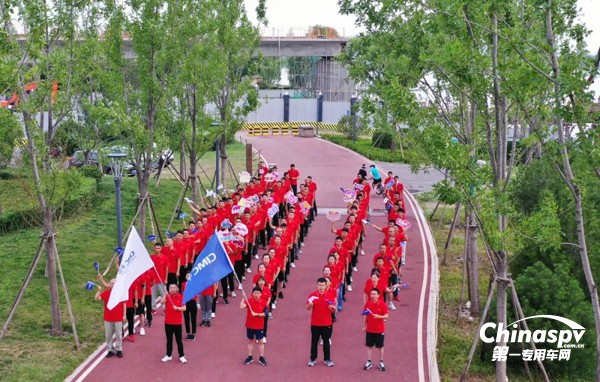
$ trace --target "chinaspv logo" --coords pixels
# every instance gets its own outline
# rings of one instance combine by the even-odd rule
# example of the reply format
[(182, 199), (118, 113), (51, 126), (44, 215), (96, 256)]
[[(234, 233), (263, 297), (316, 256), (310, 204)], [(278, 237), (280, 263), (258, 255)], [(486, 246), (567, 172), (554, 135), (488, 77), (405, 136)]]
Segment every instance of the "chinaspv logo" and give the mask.
[[(479, 337), (485, 343), (506, 343), (502, 346), (496, 345), (493, 350), (492, 361), (507, 361), (508, 357), (517, 357), (525, 361), (547, 360), (552, 361), (569, 361), (572, 348), (585, 348), (584, 344), (580, 342), (585, 332), (585, 328), (579, 324), (564, 317), (552, 315), (536, 315), (521, 319), (505, 326), (501, 323), (487, 322), (480, 328)], [(533, 330), (525, 330), (519, 322), (533, 320), (546, 319), (558, 321), (563, 328), (559, 330), (554, 329), (548, 330), (543, 329)], [(517, 353), (511, 352), (511, 345), (515, 350), (520, 342), (527, 347), (531, 343), (535, 344), (535, 349), (524, 349)], [(535, 321), (530, 323), (529, 328), (534, 325)]]

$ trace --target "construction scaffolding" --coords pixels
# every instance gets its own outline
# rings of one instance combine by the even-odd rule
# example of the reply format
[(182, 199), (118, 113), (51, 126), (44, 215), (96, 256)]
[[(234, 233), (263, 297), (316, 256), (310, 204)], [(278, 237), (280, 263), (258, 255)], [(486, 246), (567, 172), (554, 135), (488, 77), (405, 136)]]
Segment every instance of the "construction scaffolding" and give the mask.
[(290, 94), (293, 98), (316, 98), (321, 92), (325, 101), (340, 102), (349, 102), (351, 97), (356, 93), (356, 85), (348, 78), (348, 70), (334, 57), (289, 57), (285, 60), (291, 89)]

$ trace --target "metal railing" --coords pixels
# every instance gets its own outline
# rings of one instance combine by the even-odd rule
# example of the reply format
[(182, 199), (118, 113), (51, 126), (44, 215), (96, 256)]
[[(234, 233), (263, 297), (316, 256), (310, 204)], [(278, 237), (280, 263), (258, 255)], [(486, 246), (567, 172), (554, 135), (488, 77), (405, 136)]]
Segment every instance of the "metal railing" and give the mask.
[(260, 28), (260, 36), (263, 38), (288, 38), (292, 39), (305, 38), (313, 38), (330, 39), (347, 38), (345, 32), (345, 28), (340, 28), (321, 26), (314, 26), (312, 27), (264, 27)]

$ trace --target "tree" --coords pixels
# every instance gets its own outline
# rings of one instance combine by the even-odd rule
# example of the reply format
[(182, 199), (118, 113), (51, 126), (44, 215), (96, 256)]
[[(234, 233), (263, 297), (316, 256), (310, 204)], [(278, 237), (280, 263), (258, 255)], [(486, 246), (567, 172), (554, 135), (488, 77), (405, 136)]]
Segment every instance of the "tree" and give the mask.
[[(554, 123), (559, 133), (558, 140), (562, 153), (563, 171), (577, 202), (578, 185), (569, 174), (567, 146), (559, 134), (569, 135), (563, 130), (562, 119), (567, 115), (581, 127), (588, 121), (580, 116), (588, 109), (585, 78), (589, 70), (581, 43), (586, 30), (573, 22), (577, 13), (573, 1), (548, 2), (543, 8), (527, 1), (485, 2), (453, 1), (409, 1), (391, 4), (387, 2), (359, 0), (341, 0), (342, 12), (355, 14), (358, 21), (367, 31), (347, 46), (342, 58), (350, 65), (351, 77), (366, 86), (366, 96), (383, 100), (395, 121), (402, 121), (413, 127), (405, 137), (417, 153), (417, 164), (428, 164), (448, 171), (449, 178), (469, 209), (469, 227), (478, 226), (471, 237), (478, 231), (491, 253), (494, 280), (498, 286), (496, 297), (496, 320), (506, 324), (507, 289), (511, 285), (508, 272), (509, 250), (516, 237), (509, 223), (514, 214), (508, 202), (506, 192), (516, 168), (521, 166), (520, 157), (526, 158), (523, 164), (530, 163), (534, 152), (540, 155)], [(475, 244), (469, 244), (465, 255), (469, 264), (469, 282), (472, 296), (478, 293), (473, 283), (478, 280)], [(586, 268), (583, 214), (576, 216), (582, 262)], [(496, 362), (496, 379), (503, 382), (506, 377), (506, 363)], [(551, 33), (553, 27), (560, 29), (559, 46), (555, 46)], [(596, 288), (591, 278), (586, 277), (593, 302)], [(551, 46), (550, 61), (544, 53), (547, 46)], [(563, 106), (571, 97), (570, 108)]]
[(214, 80), (219, 89), (218, 94), (212, 99), (218, 110), (221, 129), (219, 141), (221, 157), (221, 166), (220, 183), (226, 189), (226, 175), (228, 167), (226, 147), (226, 142), (241, 128), (243, 120), (248, 113), (256, 108), (258, 104), (258, 94), (256, 90), (251, 84), (251, 78), (242, 75), (248, 70), (248, 66), (259, 44), (259, 36), (257, 28), (249, 21), (245, 12), (244, 2), (240, 0), (223, 0), (216, 1), (215, 8), (216, 20), (215, 38), (218, 55), (221, 59), (220, 65), (214, 71)]
[[(61, 163), (55, 161), (50, 154), (55, 145), (56, 135), (64, 119), (73, 112), (73, 101), (82, 84), (78, 79), (83, 71), (82, 65), (76, 58), (80, 50), (79, 37), (93, 22), (93, 10), (97, 8), (90, 1), (52, 3), (45, 0), (2, 2), (3, 29), (0, 34), (2, 50), (2, 69), (0, 73), (0, 83), (4, 89), (8, 89), (19, 95), (19, 101), (13, 116), (4, 115), (12, 127), (16, 123), (21, 123), (27, 140), (25, 154), (33, 182), (36, 196), (43, 221), (43, 234), (46, 257), (46, 272), (49, 284), (52, 335), (60, 335), (63, 331), (60, 312), (57, 278), (57, 249), (55, 239), (55, 223), (61, 195), (68, 191), (68, 187), (76, 186), (78, 172), (64, 172)], [(9, 22), (13, 13), (28, 32), (26, 45), (20, 48)]]

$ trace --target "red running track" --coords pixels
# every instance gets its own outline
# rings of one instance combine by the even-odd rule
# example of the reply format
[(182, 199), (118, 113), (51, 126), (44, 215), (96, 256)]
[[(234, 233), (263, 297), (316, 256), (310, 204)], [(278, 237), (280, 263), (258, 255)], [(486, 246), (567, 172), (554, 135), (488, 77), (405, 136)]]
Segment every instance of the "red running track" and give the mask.
[[(307, 366), (310, 347), (310, 312), (305, 310), (306, 297), (314, 290), (334, 237), (329, 231), (330, 223), (323, 215), (328, 208), (344, 208), (339, 187), (348, 187), (364, 159), (356, 154), (322, 140), (291, 137), (247, 138), (269, 163), (277, 163), (280, 173), (287, 169), (290, 163), (295, 163), (303, 178), (310, 174), (318, 185), (317, 200), (320, 214), (310, 230), (303, 251), (292, 272), (287, 288), (283, 290), (285, 298), (278, 301), (273, 320), (269, 320), (268, 341), (265, 347), (266, 368), (256, 362), (258, 349), (255, 349), (255, 362), (249, 366), (242, 365), (246, 355), (245, 312), (239, 309), (240, 297), (230, 299), (230, 305), (217, 304), (217, 312), (211, 328), (199, 328), (196, 341), (183, 341), (188, 364), (182, 365), (177, 360), (175, 348), (173, 361), (164, 364), (159, 361), (165, 353), (165, 339), (162, 313), (154, 316), (153, 328), (147, 328), (145, 337), (137, 335), (135, 344), (124, 340), (124, 359), (103, 359), (106, 350), (101, 350), (70, 377), (72, 381), (112, 381), (117, 380), (140, 381), (166, 381), (190, 378), (194, 380), (234, 381), (263, 379), (289, 381), (313, 380), (342, 381), (358, 381), (368, 377), (383, 381), (421, 381), (438, 380), (437, 376), (430, 377), (427, 344), (429, 277), (424, 281), (425, 270), (431, 268), (428, 242), (422, 243), (421, 225), (417, 220), (417, 213), (412, 203), (407, 203), (408, 217), (411, 224), (407, 254), (407, 264), (403, 269), (403, 283), (409, 283), (408, 289), (401, 290), (396, 312), (392, 310), (386, 324), (385, 345), (386, 372), (381, 372), (375, 367), (367, 372), (362, 370), (366, 357), (362, 327), (363, 288), (371, 267), (370, 262), (383, 235), (368, 227), (364, 248), (366, 256), (359, 256), (358, 272), (354, 273), (354, 292), (347, 292), (347, 301), (334, 326), (332, 342), (332, 356), (335, 366), (328, 369), (322, 362), (322, 349), (319, 349), (319, 363), (313, 369)], [(370, 208), (381, 208), (381, 198), (373, 195)], [(373, 216), (371, 221), (381, 226), (386, 223), (384, 216)], [(250, 288), (249, 280), (243, 283), (246, 291)], [(98, 330), (104, 329), (99, 319)], [(378, 353), (374, 351), (374, 365)]]

